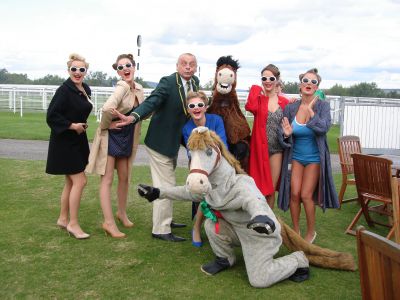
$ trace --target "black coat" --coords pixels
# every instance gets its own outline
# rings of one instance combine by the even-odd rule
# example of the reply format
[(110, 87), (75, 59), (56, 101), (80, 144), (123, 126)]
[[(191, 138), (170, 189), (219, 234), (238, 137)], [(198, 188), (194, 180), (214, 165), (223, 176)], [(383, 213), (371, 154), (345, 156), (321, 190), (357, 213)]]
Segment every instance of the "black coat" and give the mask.
[[(89, 150), (89, 146), (86, 132), (79, 134), (74, 130), (69, 130), (70, 123), (86, 123), (89, 115), (92, 109), (92, 105), (85, 96), (75, 85), (69, 77), (57, 90), (48, 108), (46, 121), (51, 130), (48, 152), (46, 173), (53, 174), (76, 174), (84, 171), (85, 167), (88, 162)], [(85, 84), (82, 85), (89, 96), (91, 95), (91, 89)]]

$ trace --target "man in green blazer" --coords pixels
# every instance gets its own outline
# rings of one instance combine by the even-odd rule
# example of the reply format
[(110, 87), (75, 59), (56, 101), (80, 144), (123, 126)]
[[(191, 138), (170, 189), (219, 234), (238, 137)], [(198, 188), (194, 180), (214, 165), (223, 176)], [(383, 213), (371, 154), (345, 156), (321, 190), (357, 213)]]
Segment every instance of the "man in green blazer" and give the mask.
[[(132, 122), (136, 123), (141, 120), (152, 114), (145, 141), (146, 149), (150, 157), (150, 164), (153, 186), (160, 187), (176, 186), (175, 170), (181, 139), (181, 135), (182, 129), (189, 116), (186, 105), (186, 95), (188, 91), (198, 91), (199, 83), (199, 79), (194, 75), (197, 70), (197, 59), (193, 54), (185, 53), (179, 56), (176, 66), (176, 72), (168, 76), (162, 77), (156, 88), (147, 99), (136, 108), (130, 116), (118, 115), (121, 120), (117, 126), (123, 126)], [(171, 199), (159, 199), (153, 202), (153, 221), (152, 236), (163, 240), (176, 242), (186, 240), (171, 233), (171, 227), (182, 227), (186, 225), (172, 223), (173, 206)]]

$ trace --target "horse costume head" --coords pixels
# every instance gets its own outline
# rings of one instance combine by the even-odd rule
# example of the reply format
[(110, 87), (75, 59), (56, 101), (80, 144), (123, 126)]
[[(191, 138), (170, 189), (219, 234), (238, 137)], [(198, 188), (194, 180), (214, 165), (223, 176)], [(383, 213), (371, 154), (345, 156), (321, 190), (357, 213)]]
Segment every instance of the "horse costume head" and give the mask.
[(240, 166), (240, 164), (226, 148), (224, 144), (216, 133), (205, 127), (200, 126), (194, 129), (193, 130), (189, 138), (187, 145), (191, 155), (190, 168), (190, 172), (186, 181), (186, 185), (189, 191), (194, 194), (206, 194), (211, 191), (212, 187), (208, 177), (214, 170), (218, 168), (222, 160), (225, 160), (235, 169), (236, 173), (245, 173)]
[(223, 119), (225, 127), (228, 145), (231, 152), (241, 163), (242, 167), (246, 170), (248, 150), (248, 143), (250, 139), (250, 128), (244, 115), (240, 107), (240, 105), (236, 91), (237, 75), (237, 70), (240, 68), (238, 60), (232, 59), (232, 56), (223, 56), (218, 59), (215, 76), (212, 100), (211, 104), (208, 109), (208, 113), (220, 115)]
[(216, 64), (217, 66), (215, 75), (214, 88), (217, 92), (224, 95), (229, 93), (233, 90), (235, 92), (236, 85), (237, 79), (236, 77), (237, 71), (240, 67), (237, 59), (233, 61), (232, 56), (224, 56), (219, 58)]

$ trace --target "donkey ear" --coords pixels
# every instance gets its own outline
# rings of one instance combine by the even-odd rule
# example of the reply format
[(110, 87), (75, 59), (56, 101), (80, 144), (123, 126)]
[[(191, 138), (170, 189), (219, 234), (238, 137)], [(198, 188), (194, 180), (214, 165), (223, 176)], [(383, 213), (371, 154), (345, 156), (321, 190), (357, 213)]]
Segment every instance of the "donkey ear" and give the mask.
[(209, 130), (208, 128), (203, 126), (200, 126), (195, 128), (194, 127), (193, 132), (201, 133), (209, 131)]

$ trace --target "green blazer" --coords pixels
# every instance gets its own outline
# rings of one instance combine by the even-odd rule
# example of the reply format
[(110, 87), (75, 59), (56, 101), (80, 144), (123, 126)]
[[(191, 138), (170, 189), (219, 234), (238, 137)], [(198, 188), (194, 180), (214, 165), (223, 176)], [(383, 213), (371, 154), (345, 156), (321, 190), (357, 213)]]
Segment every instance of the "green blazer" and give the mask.
[[(176, 157), (180, 146), (182, 129), (189, 116), (186, 107), (185, 90), (179, 75), (177, 72), (168, 76), (162, 77), (159, 83), (150, 96), (133, 111), (132, 115), (136, 118), (136, 122), (139, 121), (153, 113), (144, 142), (150, 148), (159, 153), (168, 157)], [(199, 80), (195, 75), (191, 79), (192, 89), (197, 92), (199, 88)]]

